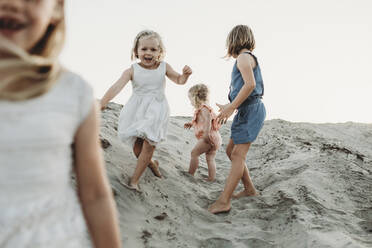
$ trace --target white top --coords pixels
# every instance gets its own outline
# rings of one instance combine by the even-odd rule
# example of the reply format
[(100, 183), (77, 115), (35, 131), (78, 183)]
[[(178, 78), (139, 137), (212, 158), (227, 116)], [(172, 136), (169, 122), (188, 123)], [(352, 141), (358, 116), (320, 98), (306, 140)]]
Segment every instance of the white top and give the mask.
[(0, 224), (0, 248), (29, 247), (90, 247), (86, 226), (76, 192), (71, 182), (71, 177), (70, 173), (73, 163), (71, 146), (78, 128), (90, 111), (93, 103), (93, 96), (91, 87), (78, 76), (70, 72), (63, 72), (59, 80), (48, 93), (33, 99), (18, 102), (0, 101)]
[(133, 71), (132, 80), (133, 94), (123, 108), (120, 114), (118, 126), (118, 135), (121, 140), (129, 145), (133, 146), (137, 137), (145, 139), (153, 145), (165, 140), (169, 117), (169, 106), (164, 94), (165, 88), (166, 63), (162, 61), (156, 69), (145, 69), (136, 63), (132, 65)]

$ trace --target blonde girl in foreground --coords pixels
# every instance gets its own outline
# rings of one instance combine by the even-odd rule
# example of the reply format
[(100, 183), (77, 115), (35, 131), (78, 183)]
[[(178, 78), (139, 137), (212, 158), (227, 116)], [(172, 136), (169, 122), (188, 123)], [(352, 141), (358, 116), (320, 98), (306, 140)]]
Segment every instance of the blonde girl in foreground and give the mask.
[(251, 144), (255, 140), (263, 126), (266, 114), (265, 107), (261, 99), (264, 92), (263, 82), (259, 65), (256, 56), (251, 53), (255, 47), (255, 40), (251, 29), (245, 25), (238, 25), (232, 29), (227, 38), (227, 57), (234, 57), (236, 61), (233, 67), (230, 89), (228, 96), (231, 103), (224, 105), (217, 104), (220, 108), (220, 113), (218, 117), (220, 123), (225, 123), (237, 108), (237, 113), (234, 117), (231, 127), (231, 137), (226, 152), (231, 161), (231, 169), (226, 182), (224, 190), (216, 202), (209, 207), (209, 211), (214, 214), (229, 211), (231, 208), (231, 197), (240, 180), (242, 180), (245, 189), (234, 197), (238, 198), (245, 196), (256, 196), (257, 192), (251, 180), (247, 166), (245, 163), (247, 154)]
[(125, 86), (130, 81), (132, 81), (133, 93), (129, 100), (124, 106), (120, 114), (118, 126), (118, 135), (121, 140), (133, 147), (133, 151), (138, 160), (135, 170), (128, 184), (125, 184), (128, 188), (140, 192), (139, 183), (139, 179), (147, 167), (150, 167), (153, 172), (156, 176), (161, 177), (159, 169), (159, 165), (157, 161), (152, 161), (152, 157), (157, 144), (165, 139), (168, 125), (169, 115), (169, 108), (167, 100), (165, 96), (165, 86), (166, 76), (175, 83), (181, 85), (185, 84), (192, 72), (190, 67), (184, 66), (182, 74), (177, 73), (169, 64), (163, 61), (165, 50), (162, 40), (158, 33), (150, 30), (144, 30), (135, 37), (132, 52), (132, 60), (138, 59), (139, 63), (133, 63), (131, 67), (125, 70), (122, 75), (111, 87), (105, 94), (101, 101), (101, 108), (104, 109), (107, 105)]
[(220, 127), (216, 119), (217, 116), (209, 105), (209, 90), (207, 86), (203, 84), (197, 84), (189, 89), (188, 97), (189, 97), (191, 103), (195, 109), (194, 116), (192, 121), (184, 124), (184, 128), (188, 129), (194, 127), (195, 135), (198, 141), (191, 152), (191, 158), (190, 162), (189, 173), (194, 176), (199, 164), (199, 156), (205, 152), (205, 155), (208, 167), (208, 181), (215, 181), (216, 171), (215, 157), (217, 151), (221, 145), (221, 137), (218, 131)]
[[(0, 247), (103, 247), (121, 247), (115, 206), (109, 184), (104, 169), (98, 135), (99, 127), (96, 107), (90, 86), (77, 75), (62, 68), (58, 62), (58, 57), (64, 41), (65, 28), (63, 0), (40, 0), (36, 1), (14, 0), (0, 0), (0, 160)], [(77, 191), (71, 181), (71, 169), (76, 173)]]

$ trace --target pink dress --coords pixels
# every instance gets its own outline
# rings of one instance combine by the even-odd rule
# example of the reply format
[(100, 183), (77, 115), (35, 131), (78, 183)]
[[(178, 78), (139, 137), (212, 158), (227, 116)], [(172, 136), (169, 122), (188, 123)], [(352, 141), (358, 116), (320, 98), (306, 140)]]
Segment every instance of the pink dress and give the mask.
[(203, 119), (198, 118), (200, 112), (203, 107), (204, 109), (204, 107), (208, 109), (210, 114), (211, 123), (210, 127), (211, 129), (209, 133), (209, 137), (212, 143), (216, 150), (221, 146), (222, 140), (219, 131), (218, 131), (221, 126), (216, 120), (217, 115), (216, 115), (211, 107), (207, 105), (203, 104), (201, 107), (195, 110), (194, 115), (192, 122), (191, 122), (194, 128), (195, 135), (197, 139), (201, 139), (203, 136), (205, 128), (206, 123), (201, 120)]

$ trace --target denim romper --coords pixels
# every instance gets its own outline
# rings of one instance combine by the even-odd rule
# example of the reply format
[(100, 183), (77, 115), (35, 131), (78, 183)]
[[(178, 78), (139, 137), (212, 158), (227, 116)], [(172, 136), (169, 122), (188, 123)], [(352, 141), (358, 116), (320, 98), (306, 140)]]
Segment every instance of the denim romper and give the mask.
[[(257, 137), (260, 131), (263, 126), (266, 115), (265, 107), (261, 99), (263, 95), (264, 91), (264, 87), (260, 67), (256, 58), (251, 52), (245, 52), (253, 56), (256, 62), (256, 66), (253, 70), (254, 76), (256, 83), (255, 88), (245, 101), (238, 107), (238, 111), (233, 120), (231, 127), (231, 138), (234, 144), (239, 144), (250, 143), (254, 141)], [(232, 77), (230, 87), (230, 91), (228, 96), (230, 103), (234, 100), (243, 86), (244, 85), (244, 81), (240, 72), (237, 66), (237, 62), (235, 62), (232, 73)]]

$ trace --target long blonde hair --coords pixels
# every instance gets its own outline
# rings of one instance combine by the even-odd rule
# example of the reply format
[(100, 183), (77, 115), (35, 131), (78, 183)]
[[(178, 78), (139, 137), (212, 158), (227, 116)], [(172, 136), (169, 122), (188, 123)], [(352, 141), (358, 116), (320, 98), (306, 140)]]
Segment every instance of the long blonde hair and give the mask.
[(196, 84), (190, 88), (188, 92), (190, 100), (191, 100), (194, 102), (195, 106), (196, 109), (201, 107), (203, 103), (206, 103), (209, 99), (208, 100), (209, 95), (209, 91), (208, 87), (204, 84)]
[(159, 43), (160, 55), (159, 60), (162, 61), (165, 55), (165, 48), (160, 35), (156, 32), (151, 30), (144, 30), (140, 32), (137, 35), (134, 40), (131, 56), (131, 60), (139, 59), (138, 58), (138, 52), (139, 40), (143, 38), (153, 38), (157, 39)]
[(59, 2), (62, 12), (61, 19), (55, 23), (50, 23), (44, 35), (34, 47), (30, 51), (26, 51), (0, 36), (0, 100), (19, 101), (36, 97), (45, 93), (53, 86), (60, 74), (62, 69), (57, 59), (62, 49), (64, 42), (65, 33), (64, 6), (64, 1)]
[(246, 25), (236, 25), (230, 32), (227, 37), (226, 42), (227, 53), (225, 57), (230, 57), (234, 55), (238, 55), (241, 50), (245, 48), (252, 52), (255, 47), (255, 39), (252, 31), (250, 27)]

